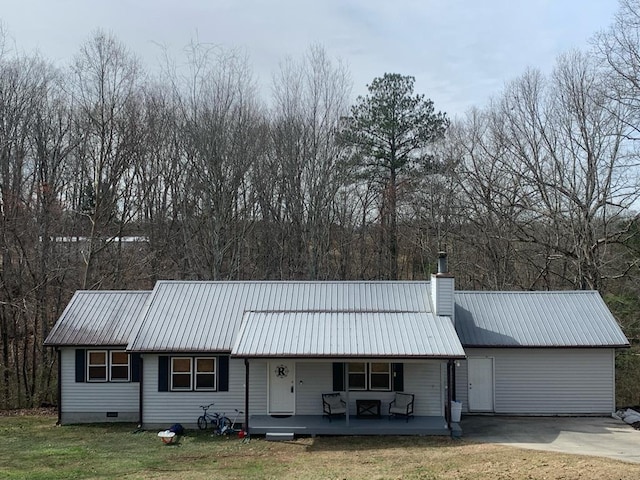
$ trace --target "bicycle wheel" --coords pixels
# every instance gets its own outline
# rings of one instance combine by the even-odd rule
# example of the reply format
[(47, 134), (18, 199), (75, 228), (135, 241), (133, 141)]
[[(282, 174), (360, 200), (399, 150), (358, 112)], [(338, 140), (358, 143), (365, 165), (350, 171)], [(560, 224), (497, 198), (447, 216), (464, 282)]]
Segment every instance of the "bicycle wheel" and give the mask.
[(198, 416), (197, 422), (198, 428), (201, 430), (205, 430), (207, 427), (207, 420), (205, 416), (200, 416), (199, 418)]
[(230, 419), (226, 417), (220, 418), (220, 422), (218, 426), (218, 430), (220, 434), (231, 434), (232, 432), (232, 428), (231, 430), (232, 423)]

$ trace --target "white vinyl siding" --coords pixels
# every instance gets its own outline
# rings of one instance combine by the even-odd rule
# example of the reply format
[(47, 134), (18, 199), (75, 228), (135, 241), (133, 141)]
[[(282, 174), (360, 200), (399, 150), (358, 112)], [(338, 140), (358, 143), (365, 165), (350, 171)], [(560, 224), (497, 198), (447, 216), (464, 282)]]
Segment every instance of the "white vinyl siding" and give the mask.
[(443, 394), (441, 374), (441, 363), (447, 363), (439, 360), (433, 360), (424, 362), (408, 363), (404, 363), (404, 392), (415, 394), (414, 405), (414, 412), (416, 416), (444, 416)]
[[(547, 415), (609, 414), (615, 410), (614, 349), (526, 349), (467, 349), (468, 357), (490, 357), (494, 359), (494, 392), (495, 414)], [(456, 372), (457, 399), (463, 402), (463, 410), (468, 411), (467, 370), (466, 361), (462, 361)]]
[[(176, 391), (158, 392), (158, 354), (143, 354), (143, 402), (143, 424), (145, 428), (166, 428), (172, 424), (179, 423), (186, 428), (196, 428), (197, 419), (202, 413), (200, 406), (214, 403), (209, 412), (223, 412), (231, 418), (235, 417), (235, 409), (244, 411), (244, 389), (245, 369), (243, 360), (231, 358), (229, 362), (229, 390), (221, 392), (217, 391)], [(237, 419), (240, 424), (244, 421), (243, 415)]]
[(433, 311), (436, 315), (454, 317), (454, 301), (455, 279), (450, 276), (444, 276), (432, 275), (431, 280), (431, 294), (433, 305)]
[[(139, 417), (138, 409), (139, 403), (139, 383), (135, 382), (75, 382), (75, 348), (62, 348), (61, 353), (61, 389), (62, 393), (61, 404), (62, 423), (101, 422), (117, 421), (136, 422)], [(118, 413), (118, 417), (107, 417), (107, 412)]]
[[(415, 394), (415, 416), (436, 416), (443, 415), (441, 395), (440, 360), (413, 363), (404, 363), (404, 392)], [(299, 361), (296, 365), (296, 383), (297, 387), (296, 404), (296, 415), (322, 415), (322, 393), (332, 393), (333, 377), (332, 363), (308, 361)], [(388, 404), (394, 397), (394, 392), (384, 391), (350, 391), (349, 396), (349, 406), (350, 414), (355, 415), (356, 411), (355, 400), (360, 399), (381, 399), (381, 414), (385, 416), (388, 412)], [(344, 392), (342, 397), (346, 399)]]
[[(224, 412), (228, 415), (233, 415), (235, 409), (244, 410), (245, 393), (244, 389), (245, 373), (244, 360), (231, 358), (229, 365), (229, 392), (158, 392), (158, 355), (146, 354), (143, 357), (144, 375), (144, 405), (143, 420), (145, 428), (158, 428), (175, 423), (179, 423), (188, 428), (194, 428), (197, 417), (203, 412), (198, 406), (215, 403), (210, 412)], [(415, 394), (415, 414), (419, 416), (439, 416), (443, 414), (440, 368), (441, 360), (429, 360), (404, 363), (404, 392)], [(296, 395), (296, 415), (322, 415), (321, 393), (333, 392), (333, 362), (314, 360), (296, 361), (296, 377), (295, 381)], [(267, 415), (267, 383), (268, 373), (266, 360), (249, 360), (250, 384), (250, 401), (249, 414), (254, 415)], [(378, 399), (382, 401), (381, 414), (387, 415), (388, 405), (394, 396), (393, 392), (362, 391), (349, 393), (350, 413), (356, 415), (355, 400), (360, 399)], [(239, 421), (244, 421), (243, 416)]]

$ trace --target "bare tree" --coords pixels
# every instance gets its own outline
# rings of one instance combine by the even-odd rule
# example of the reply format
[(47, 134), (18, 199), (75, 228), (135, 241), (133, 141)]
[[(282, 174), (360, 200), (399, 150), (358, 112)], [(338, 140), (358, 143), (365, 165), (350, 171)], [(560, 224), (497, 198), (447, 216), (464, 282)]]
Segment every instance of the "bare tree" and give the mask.
[(331, 228), (333, 221), (333, 205), (337, 192), (344, 183), (346, 166), (336, 137), (340, 121), (347, 112), (350, 89), (349, 75), (343, 65), (331, 61), (321, 47), (313, 46), (299, 62), (291, 60), (284, 62), (274, 80), (270, 156), (261, 171), (269, 170), (277, 173), (275, 193), (271, 184), (258, 183), (263, 189), (259, 195), (264, 198), (265, 216), (280, 232), (280, 276), (292, 276), (298, 278), (325, 278), (330, 275)]
[(174, 77), (173, 85), (179, 111), (180, 133), (182, 137), (182, 186), (173, 199), (175, 208), (179, 208), (182, 236), (183, 274), (203, 278), (239, 278), (245, 250), (244, 237), (252, 225), (252, 207), (248, 194), (248, 173), (252, 165), (260, 156), (264, 134), (261, 108), (256, 98), (254, 81), (245, 58), (235, 52), (230, 52), (195, 43), (190, 50), (190, 71), (184, 82)]
[[(624, 107), (612, 100), (606, 85), (602, 82), (595, 64), (585, 54), (573, 53), (560, 57), (552, 76), (546, 80), (539, 72), (529, 71), (509, 85), (500, 99), (495, 103), (492, 121), (472, 124), (462, 143), (466, 145), (466, 174), (460, 184), (467, 194), (469, 208), (481, 206), (486, 210), (474, 216), (483, 219), (483, 228), (502, 239), (505, 253), (515, 246), (518, 252), (518, 265), (526, 266), (529, 277), (521, 276), (520, 282), (526, 289), (542, 284), (549, 288), (559, 284), (584, 289), (602, 289), (604, 280), (624, 273), (634, 261), (629, 259), (626, 266), (612, 257), (617, 248), (622, 248), (631, 225), (628, 213), (638, 197), (638, 179), (634, 165), (634, 157), (624, 142), (629, 117)], [(477, 135), (479, 125), (487, 131)]]
[(78, 214), (83, 215), (89, 223), (86, 248), (84, 252), (85, 267), (82, 282), (82, 288), (95, 288), (104, 281), (104, 277), (95, 273), (96, 257), (115, 240), (122, 237), (125, 225), (133, 218), (135, 212), (129, 211), (128, 194), (139, 135), (135, 128), (137, 121), (137, 103), (141, 79), (141, 72), (138, 62), (118, 40), (99, 30), (81, 49), (73, 66), (73, 88), (74, 104), (77, 111), (77, 127), (83, 141), (76, 157), (77, 180), (81, 188)]
[[(34, 330), (34, 347), (32, 360), (34, 381), (31, 390), (34, 396), (38, 395), (45, 396), (51, 387), (53, 374), (52, 369), (54, 359), (50, 350), (43, 347), (42, 343), (48, 334), (49, 330), (60, 314), (65, 300), (70, 293), (65, 281), (74, 267), (68, 256), (61, 255), (57, 245), (57, 239), (68, 233), (65, 228), (62, 193), (67, 187), (69, 164), (68, 159), (78, 145), (78, 139), (74, 136), (73, 117), (68, 96), (63, 88), (63, 78), (60, 73), (50, 68), (44, 72), (46, 76), (46, 88), (43, 88), (40, 106), (35, 113), (31, 131), (33, 164), (32, 181), (32, 210), (38, 226), (33, 268), (30, 269), (34, 286), (32, 291), (35, 298), (33, 307), (36, 323)], [(36, 378), (39, 384), (35, 384)]]
[(596, 34), (593, 39), (593, 46), (597, 56), (604, 64), (602, 77), (608, 86), (612, 99), (624, 106), (631, 115), (620, 118), (629, 128), (627, 134), (634, 139), (640, 139), (640, 0), (619, 0), (619, 9), (611, 26), (607, 29)]
[(55, 255), (55, 230), (60, 231), (62, 220), (61, 192), (64, 186), (65, 159), (74, 146), (69, 134), (71, 119), (66, 96), (62, 89), (58, 72), (52, 67), (36, 57), (11, 56), (0, 57), (0, 233), (2, 253), (2, 267), (0, 290), (0, 344), (3, 393), (2, 402), (7, 407), (30, 406), (45, 396), (52, 379), (52, 359), (42, 346), (42, 341), (60, 312), (62, 285), (68, 266)]

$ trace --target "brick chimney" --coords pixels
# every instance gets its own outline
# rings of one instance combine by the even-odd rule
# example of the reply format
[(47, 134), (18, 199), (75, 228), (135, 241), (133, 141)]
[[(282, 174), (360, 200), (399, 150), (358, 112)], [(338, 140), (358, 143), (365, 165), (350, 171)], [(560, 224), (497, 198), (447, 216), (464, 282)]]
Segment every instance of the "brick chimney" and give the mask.
[(431, 275), (431, 298), (433, 311), (435, 315), (442, 316), (449, 316), (454, 321), (454, 298), (455, 280), (453, 275), (448, 272), (447, 257), (446, 252), (439, 252), (438, 259), (438, 269), (437, 273)]

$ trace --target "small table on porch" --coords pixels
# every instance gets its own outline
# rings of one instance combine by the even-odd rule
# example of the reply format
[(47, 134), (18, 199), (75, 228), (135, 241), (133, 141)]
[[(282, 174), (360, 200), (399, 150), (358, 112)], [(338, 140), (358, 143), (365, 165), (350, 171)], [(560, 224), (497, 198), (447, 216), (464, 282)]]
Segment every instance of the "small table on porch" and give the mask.
[(381, 400), (361, 399), (356, 401), (356, 406), (357, 418), (380, 418), (381, 416), (380, 412), (381, 408)]

